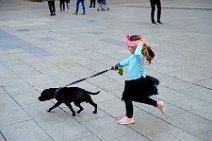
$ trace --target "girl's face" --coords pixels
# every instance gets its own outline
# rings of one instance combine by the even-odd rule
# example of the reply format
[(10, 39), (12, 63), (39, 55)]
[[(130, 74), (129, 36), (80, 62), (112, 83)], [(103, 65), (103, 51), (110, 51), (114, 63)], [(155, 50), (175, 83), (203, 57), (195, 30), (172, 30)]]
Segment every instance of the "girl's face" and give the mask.
[(135, 50), (136, 50), (136, 46), (128, 46), (128, 49), (131, 54), (134, 54)]

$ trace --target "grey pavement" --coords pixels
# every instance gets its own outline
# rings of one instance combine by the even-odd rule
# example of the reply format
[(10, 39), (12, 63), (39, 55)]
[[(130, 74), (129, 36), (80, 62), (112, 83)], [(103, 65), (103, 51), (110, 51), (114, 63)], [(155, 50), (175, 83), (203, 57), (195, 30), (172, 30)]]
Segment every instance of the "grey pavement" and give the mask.
[[(33, 2), (22, 0), (0, 0), (0, 107), (0, 141), (212, 141), (212, 48), (211, 44), (212, 38), (212, 0), (162, 0), (162, 19), (163, 25), (151, 25), (150, 20), (150, 4), (148, 0), (108, 0), (110, 11), (101, 12), (88, 8), (89, 1), (86, 0), (86, 15), (73, 15), (76, 0), (71, 0), (71, 13), (63, 13), (59, 11), (58, 1), (56, 2), (57, 10), (56, 16), (50, 17), (46, 2)], [(152, 97), (157, 100), (161, 99), (165, 101), (166, 105), (165, 115), (155, 108), (141, 103), (134, 103), (134, 115), (136, 123), (132, 125), (120, 125), (116, 122), (125, 114), (124, 102), (120, 100), (124, 85), (124, 81), (128, 79), (127, 68), (124, 68), (124, 75), (120, 76), (116, 72), (111, 71), (99, 76), (74, 85), (90, 91), (101, 91), (99, 95), (91, 96), (98, 105), (98, 114), (92, 114), (93, 107), (83, 102), (84, 111), (74, 117), (66, 106), (62, 105), (49, 113), (45, 111), (54, 104), (55, 100), (44, 102), (37, 101), (41, 91), (50, 87), (61, 87), (71, 82), (94, 74), (98, 72), (109, 68), (118, 62), (128, 57), (129, 53), (126, 48), (125, 38), (127, 33), (132, 34), (141, 34), (152, 47), (156, 54), (152, 64), (146, 66), (148, 74), (156, 77), (162, 82), (159, 86), (159, 95)], [(75, 111), (78, 108), (74, 106)]]

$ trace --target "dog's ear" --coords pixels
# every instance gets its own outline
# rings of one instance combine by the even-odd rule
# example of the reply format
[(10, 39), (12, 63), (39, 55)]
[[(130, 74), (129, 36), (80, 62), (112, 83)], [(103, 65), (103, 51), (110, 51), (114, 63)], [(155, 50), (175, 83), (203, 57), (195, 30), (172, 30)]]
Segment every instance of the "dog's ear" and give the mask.
[(52, 91), (53, 92), (51, 88), (47, 89), (45, 93), (48, 95), (51, 95)]

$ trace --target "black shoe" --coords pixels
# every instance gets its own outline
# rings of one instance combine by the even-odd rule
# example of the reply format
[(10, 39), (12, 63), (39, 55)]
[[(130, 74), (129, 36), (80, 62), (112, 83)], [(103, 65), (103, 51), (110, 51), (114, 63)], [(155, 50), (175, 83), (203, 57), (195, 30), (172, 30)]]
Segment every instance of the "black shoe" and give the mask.
[(157, 23), (162, 24), (164, 24), (160, 21), (157, 21)]
[(158, 24), (154, 21), (152, 21), (152, 24)]
[(152, 24), (157, 24), (154, 19), (150, 20), (152, 21)]
[(54, 16), (53, 12), (52, 14), (51, 12), (50, 16)]

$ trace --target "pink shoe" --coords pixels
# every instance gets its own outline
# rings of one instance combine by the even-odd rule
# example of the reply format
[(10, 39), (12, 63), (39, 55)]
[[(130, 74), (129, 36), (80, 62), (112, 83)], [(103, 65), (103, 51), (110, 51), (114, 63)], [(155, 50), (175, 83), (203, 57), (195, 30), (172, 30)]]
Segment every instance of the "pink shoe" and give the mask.
[(157, 107), (164, 115), (165, 109), (165, 105), (163, 101), (158, 101), (157, 103)]
[(134, 124), (135, 123), (135, 119), (132, 117), (133, 118), (129, 118), (125, 116), (123, 118), (118, 121), (118, 123), (123, 125), (130, 124)]

